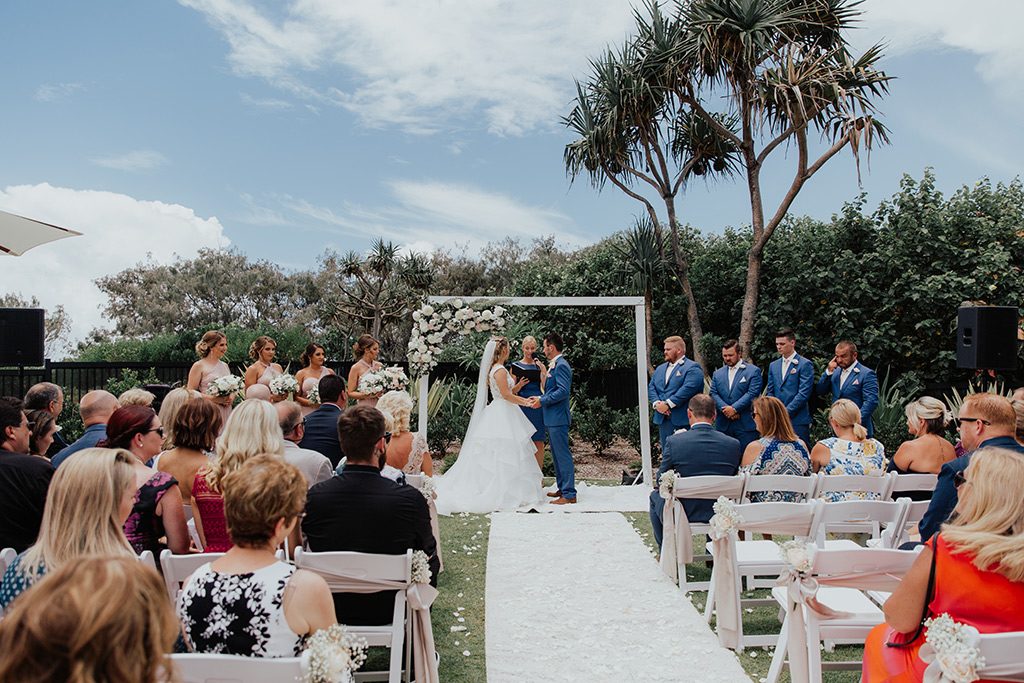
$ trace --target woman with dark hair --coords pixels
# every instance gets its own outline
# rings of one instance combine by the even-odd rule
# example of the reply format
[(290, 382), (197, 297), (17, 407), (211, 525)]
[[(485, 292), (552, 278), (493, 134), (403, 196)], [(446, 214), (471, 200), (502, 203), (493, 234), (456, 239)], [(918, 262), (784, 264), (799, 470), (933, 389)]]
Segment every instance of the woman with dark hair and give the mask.
[[(139, 406), (126, 406), (116, 410), (107, 421), (107, 438), (97, 445), (102, 448), (123, 448), (133, 454), (136, 479), (136, 489), (132, 510), (124, 526), (126, 538), (137, 553), (150, 549), (157, 557), (166, 546), (175, 554), (187, 553), (189, 546), (189, 539), (181, 496), (176, 479), (169, 474), (151, 468), (145, 464), (160, 453), (163, 439), (163, 430), (159, 418), (151, 408)], [(168, 539), (165, 547), (159, 539), (164, 536)]]
[(216, 439), (222, 428), (220, 413), (211, 403), (202, 399), (192, 398), (185, 402), (175, 413), (173, 431), (175, 435), (172, 449), (164, 452), (158, 460), (157, 469), (172, 475), (177, 481), (183, 502), (191, 499), (193, 481), (199, 469), (210, 464), (210, 455), (215, 449)]
[(187, 383), (187, 389), (199, 391), (203, 398), (211, 401), (218, 406), (221, 413), (222, 419), (225, 423), (230, 414), (234, 396), (214, 396), (207, 393), (210, 383), (220, 377), (232, 374), (226, 363), (221, 360), (226, 353), (228, 347), (226, 335), (221, 331), (212, 330), (205, 333), (195, 347), (196, 352), (200, 359), (194, 363), (189, 372)]
[(349, 372), (347, 390), (349, 397), (356, 400), (357, 404), (366, 404), (374, 407), (378, 399), (383, 392), (370, 393), (357, 391), (360, 380), (365, 373), (378, 371), (383, 367), (381, 363), (377, 361), (380, 351), (379, 341), (369, 334), (362, 334), (353, 346), (353, 352), (356, 360)]
[(263, 335), (256, 338), (249, 347), (248, 355), (255, 362), (245, 370), (244, 380), (246, 391), (246, 398), (257, 398), (274, 402), (283, 399), (283, 396), (274, 396), (270, 390), (270, 382), (284, 372), (279, 363), (273, 362), (276, 355), (276, 342), (269, 336)]
[(303, 417), (318, 408), (318, 404), (309, 399), (309, 394), (314, 387), (318, 387), (320, 379), (326, 376), (335, 374), (333, 370), (325, 366), (326, 356), (324, 347), (318, 344), (310, 342), (300, 357), (302, 367), (295, 376), (300, 386), (300, 391), (293, 399), (302, 406)]
[(48, 450), (52, 444), (58, 429), (55, 416), (47, 410), (40, 409), (28, 412), (27, 417), (30, 427), (30, 454), (45, 458)]

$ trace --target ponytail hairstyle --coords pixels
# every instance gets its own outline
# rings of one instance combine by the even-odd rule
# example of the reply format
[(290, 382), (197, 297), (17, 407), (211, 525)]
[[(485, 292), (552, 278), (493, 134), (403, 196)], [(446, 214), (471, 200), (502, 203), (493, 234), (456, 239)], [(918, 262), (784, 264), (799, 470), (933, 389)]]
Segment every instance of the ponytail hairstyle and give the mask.
[(858, 441), (862, 441), (867, 438), (867, 430), (861, 423), (860, 410), (855, 403), (848, 399), (839, 399), (832, 404), (829, 415), (830, 419), (839, 427), (846, 428), (852, 428), (854, 435)]
[(375, 345), (379, 345), (379, 341), (369, 334), (363, 334), (357, 339), (356, 343), (352, 346), (354, 357), (357, 360), (361, 359), (365, 353)]
[(250, 345), (248, 351), (248, 356), (253, 360), (259, 360), (260, 354), (263, 348), (264, 348), (269, 344), (277, 345), (273, 338), (265, 335), (261, 335), (254, 340)]
[(317, 350), (325, 350), (323, 346), (312, 342), (310, 342), (306, 347), (300, 357), (300, 363), (302, 367), (311, 367), (311, 359)]
[(200, 341), (195, 346), (196, 352), (200, 358), (206, 358), (209, 354), (212, 348), (218, 344), (221, 340), (227, 337), (222, 331), (210, 330), (204, 334)]

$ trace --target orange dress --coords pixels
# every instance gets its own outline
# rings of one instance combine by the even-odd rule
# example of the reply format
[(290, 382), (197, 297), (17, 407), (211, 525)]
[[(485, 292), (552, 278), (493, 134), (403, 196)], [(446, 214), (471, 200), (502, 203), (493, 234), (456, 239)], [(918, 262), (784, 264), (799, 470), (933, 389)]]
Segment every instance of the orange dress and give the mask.
[[(979, 570), (972, 562), (972, 557), (965, 554), (953, 554), (942, 536), (937, 534), (938, 544), (935, 575), (935, 596), (929, 605), (931, 615), (948, 613), (955, 621), (973, 626), (982, 634), (1019, 631), (1024, 630), (1024, 582), (1013, 582), (997, 572)], [(884, 622), (872, 630), (866, 639), (862, 675), (862, 683), (918, 683), (922, 681), (926, 665), (917, 654), (925, 640), (924, 633), (911, 645), (899, 648), (886, 646), (896, 632)], [(978, 683), (987, 683), (984, 678)]]

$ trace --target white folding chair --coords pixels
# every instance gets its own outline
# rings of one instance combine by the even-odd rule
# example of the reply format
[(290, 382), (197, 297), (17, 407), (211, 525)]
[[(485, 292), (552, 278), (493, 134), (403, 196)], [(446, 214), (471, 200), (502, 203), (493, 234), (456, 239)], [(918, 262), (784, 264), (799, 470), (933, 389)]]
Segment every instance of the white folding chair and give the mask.
[(826, 493), (845, 493), (856, 492), (876, 495), (876, 500), (889, 500), (896, 473), (890, 472), (870, 475), (818, 475), (818, 485), (814, 495), (818, 498), (824, 498)]
[[(401, 555), (392, 555), (351, 552), (311, 552), (297, 547), (294, 560), (297, 567), (319, 573), (331, 585), (332, 579), (338, 575), (378, 579), (409, 583), (412, 579), (412, 549)], [(406, 673), (403, 669), (403, 655), (411, 662), (411, 626), (405, 593), (399, 589), (395, 594), (392, 620), (390, 624), (378, 626), (345, 625), (349, 632), (366, 640), (368, 646), (383, 646), (391, 649), (388, 677), (389, 683), (398, 683)], [(361, 672), (361, 679), (366, 679), (369, 672)]]
[[(819, 548), (832, 550), (861, 547), (852, 540), (840, 539), (826, 540), (826, 534), (830, 532), (841, 533), (853, 529), (888, 527), (895, 529), (904, 523), (911, 501), (904, 497), (898, 501), (868, 500), (842, 501), (825, 503), (816, 541)], [(871, 538), (882, 538), (879, 547), (894, 548), (892, 534), (886, 537), (873, 533)]]
[(405, 476), (406, 484), (412, 486), (417, 489), (421, 489), (423, 485), (424, 477), (426, 475), (420, 474), (406, 474)]
[(7, 567), (11, 565), (17, 556), (16, 550), (8, 547), (0, 550), (0, 577), (6, 571)]
[(151, 550), (146, 550), (138, 555), (138, 560), (144, 565), (150, 567), (155, 571), (157, 570), (156, 562), (153, 554)]
[(160, 561), (165, 585), (172, 605), (176, 604), (178, 595), (183, 585), (192, 574), (201, 566), (222, 557), (225, 553), (208, 553), (175, 555), (166, 549), (161, 552)]
[[(708, 548), (715, 556), (707, 602), (705, 608), (705, 620), (709, 623), (716, 604), (721, 601), (720, 592), (731, 591), (740, 608), (737, 651), (742, 651), (745, 647), (773, 645), (777, 640), (777, 634), (763, 635), (744, 635), (742, 621), (743, 607), (775, 604), (772, 599), (756, 599), (746, 600), (741, 598), (741, 578), (746, 577), (766, 576), (777, 577), (788, 567), (780, 554), (780, 546), (774, 540), (738, 540), (729, 534), (724, 541), (731, 545), (732, 566), (726, 569), (721, 566), (723, 560), (715, 553), (714, 543), (709, 543)], [(816, 536), (823, 505), (821, 501), (813, 500), (805, 503), (770, 502), (736, 505), (735, 510), (742, 519), (738, 528), (751, 533), (765, 533), (790, 535), (811, 542)], [(723, 574), (731, 576), (731, 580), (722, 578)]]
[[(708, 475), (689, 477), (677, 477), (674, 485), (672, 511), (675, 525), (688, 525), (691, 537), (695, 535), (702, 535), (701, 544), (705, 543), (702, 537), (711, 531), (707, 522), (693, 522), (686, 520), (682, 499), (717, 500), (721, 495), (737, 503), (742, 497), (748, 475), (744, 474), (731, 475)], [(687, 583), (686, 572), (686, 558), (681, 548), (676, 548), (676, 568), (679, 587), (685, 591), (695, 590), (704, 591), (709, 590), (710, 582), (699, 582)], [(663, 519), (663, 536), (671, 526), (668, 519)], [(693, 560), (702, 560), (711, 557), (706, 555), (694, 556)]]
[(980, 679), (1024, 682), (1024, 657), (1020, 656), (1024, 648), (1024, 632), (1008, 632), (1010, 633), (984, 634), (980, 636), (980, 641), (978, 646), (985, 661), (985, 665), (976, 671)]
[(898, 498), (897, 494), (914, 491), (934, 491), (937, 483), (937, 474), (918, 473), (904, 474), (895, 473), (894, 481), (891, 490), (891, 495)]
[(309, 673), (301, 657), (289, 658), (258, 658), (234, 655), (216, 654), (171, 654), (170, 659), (178, 674), (181, 683), (278, 683), (282, 681), (305, 681)]
[(204, 549), (202, 541), (197, 529), (195, 519), (190, 517), (186, 522), (189, 535), (193, 543), (201, 553)]
[(766, 492), (778, 492), (793, 493), (799, 495), (800, 499), (791, 502), (805, 502), (814, 497), (814, 493), (817, 487), (818, 474), (810, 474), (809, 476), (787, 475), (752, 475), (748, 476), (743, 496), (750, 501), (749, 493)]
[(861, 591), (887, 583), (896, 584), (917, 558), (917, 552), (858, 547), (853, 549), (833, 550), (817, 550), (812, 557), (812, 567), (806, 576), (817, 583), (818, 587), (813, 597), (826, 608), (846, 614), (824, 616), (804, 602), (794, 607), (801, 610), (806, 647), (795, 650), (792, 630), (796, 626), (789, 609), (789, 586), (779, 586), (772, 590), (773, 597), (786, 613), (767, 678), (767, 683), (776, 683), (787, 658), (801, 657), (807, 661), (808, 681), (821, 681), (822, 669), (861, 669), (861, 662), (821, 662), (821, 642), (826, 640), (863, 643), (869, 631), (884, 620), (883, 611)]

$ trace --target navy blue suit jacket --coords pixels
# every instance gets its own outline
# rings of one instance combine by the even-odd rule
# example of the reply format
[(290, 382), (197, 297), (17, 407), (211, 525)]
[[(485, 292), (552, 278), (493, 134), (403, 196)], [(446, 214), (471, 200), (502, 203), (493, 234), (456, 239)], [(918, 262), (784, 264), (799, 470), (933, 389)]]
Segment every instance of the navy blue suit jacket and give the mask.
[(955, 474), (966, 469), (974, 452), (989, 447), (1011, 450), (1024, 456), (1024, 448), (1014, 438), (1005, 436), (992, 438), (982, 442), (976, 450), (959, 457), (943, 465), (938, 476), (938, 481), (928, 508), (919, 525), (921, 542), (929, 540), (951, 516), (958, 501), (958, 496), (954, 481)]
[(545, 427), (568, 427), (571, 423), (570, 400), (573, 373), (570, 365), (563, 356), (558, 356), (547, 377), (544, 388), (544, 392), (540, 398), (543, 418)]
[[(730, 476), (737, 473), (742, 454), (738, 440), (716, 430), (710, 424), (699, 424), (686, 431), (674, 434), (666, 440), (665, 449), (659, 469), (659, 476), (671, 468), (682, 477), (709, 475), (719, 475)], [(713, 500), (684, 500), (683, 505), (688, 521), (705, 523), (709, 521), (713, 514)]]
[(784, 404), (791, 419), (793, 425), (809, 425), (811, 420), (807, 403), (810, 397), (814, 384), (814, 367), (811, 361), (795, 353), (794, 360), (790, 365), (788, 375), (782, 377), (783, 361), (781, 357), (771, 363), (768, 372), (768, 386), (767, 395), (778, 398)]
[(830, 376), (823, 372), (816, 386), (817, 393), (822, 396), (831, 393), (833, 403), (842, 398), (852, 400), (861, 410), (861, 423), (868, 431), (869, 436), (873, 435), (872, 415), (878, 404), (878, 382), (876, 373), (871, 369), (857, 362), (847, 379), (846, 383), (840, 388), (841, 369), (837, 368)]
[[(760, 394), (763, 381), (760, 369), (755, 365), (740, 361), (738, 365), (731, 390), (728, 381), (728, 367), (724, 365), (713, 373), (710, 394), (714, 400), (718, 412), (715, 425), (716, 429), (723, 431), (732, 427), (744, 431), (757, 431), (752, 415), (752, 403)], [(728, 406), (733, 408), (740, 414), (736, 420), (729, 420), (721, 411)]]
[(341, 408), (334, 404), (327, 403), (322, 405), (315, 411), (306, 416), (304, 437), (298, 445), (302, 448), (313, 450), (322, 454), (331, 461), (332, 467), (336, 468), (343, 456), (340, 446), (338, 431), (338, 419), (342, 412)]
[[(666, 385), (666, 373), (670, 363), (664, 362), (656, 368), (648, 386), (648, 398), (652, 404), (656, 401), (670, 401), (674, 406), (670, 411), (671, 424), (676, 428), (686, 427), (689, 423), (687, 412), (688, 404), (691, 397), (703, 391), (704, 383), (704, 375), (700, 365), (695, 361), (683, 357), (682, 361), (675, 368)], [(659, 425), (665, 421), (666, 416), (654, 410), (653, 419), (654, 424)]]

